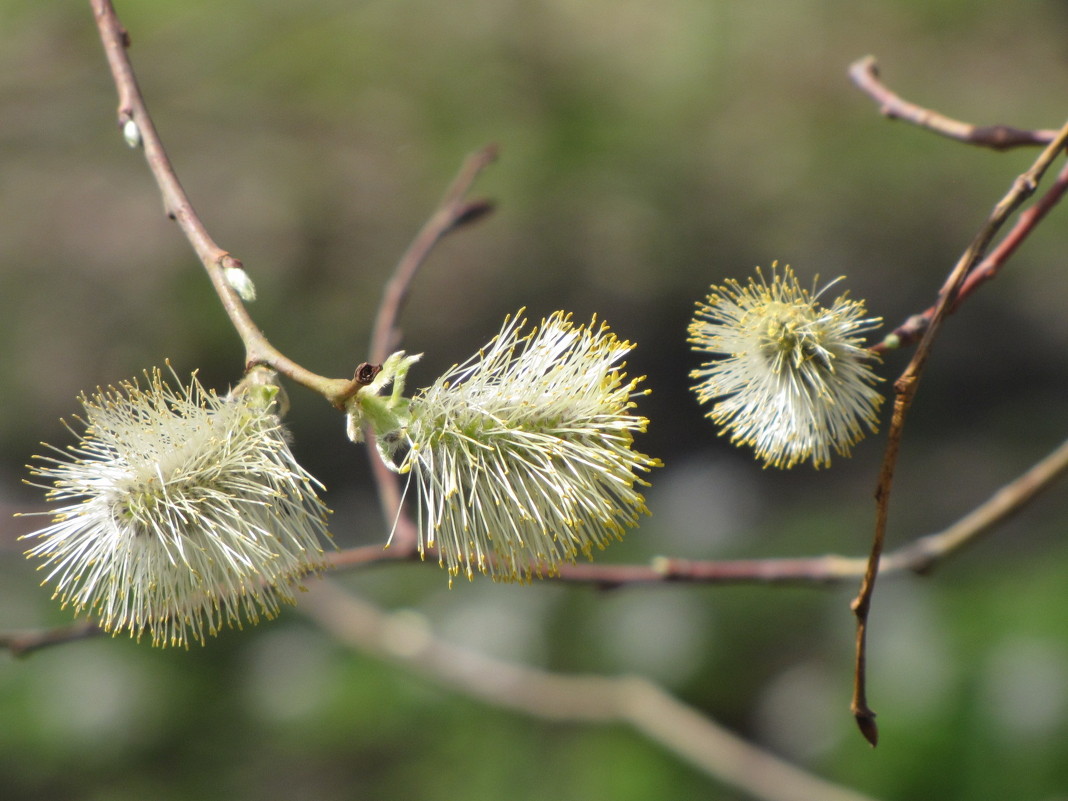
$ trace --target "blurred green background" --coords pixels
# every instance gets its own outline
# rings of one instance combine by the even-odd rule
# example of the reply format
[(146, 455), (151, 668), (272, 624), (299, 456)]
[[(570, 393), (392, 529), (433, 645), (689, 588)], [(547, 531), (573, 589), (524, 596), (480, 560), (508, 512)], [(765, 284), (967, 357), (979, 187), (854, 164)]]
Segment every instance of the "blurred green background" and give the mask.
[[(491, 337), (508, 311), (596, 313), (638, 346), (628, 365), (655, 390), (640, 406), (653, 422), (640, 447), (666, 461), (647, 497), (654, 516), (601, 557), (606, 561), (865, 552), (870, 534), (881, 435), (827, 471), (769, 472), (716, 436), (689, 393), (686, 321), (708, 285), (780, 259), (803, 277), (848, 275), (845, 286), (891, 325), (924, 308), (988, 211), (1035, 152), (989, 153), (886, 120), (845, 78), (849, 62), (873, 53), (890, 85), (908, 98), (971, 122), (1058, 127), (1068, 111), (1068, 5), (997, 0), (544, 0), (304, 0), (120, 2), (142, 88), (182, 181), (216, 241), (244, 260), (260, 291), (252, 312), (275, 345), (316, 372), (346, 377), (367, 355), (370, 319), (392, 265), (432, 208), (466, 153), (495, 141), (503, 154), (475, 188), (500, 204), (495, 215), (443, 243), (416, 284), (404, 321), (406, 349), (427, 354), (411, 378), (420, 387)], [(642, 588), (602, 595), (582, 587), (448, 583), (435, 565), (390, 567), (338, 579), (388, 609), (418, 609), (446, 639), (554, 670), (647, 675), (724, 724), (816, 773), (882, 799), (1068, 799), (1068, 550), (1063, 487), (933, 575), (882, 583), (871, 623), (870, 692), (883, 735), (874, 752), (857, 735), (849, 715), (853, 588)], [(337, 645), (292, 610), (270, 625), (224, 635), (201, 650), (157, 651), (121, 638), (66, 645), (20, 660), (0, 654), (0, 798), (25, 799), (743, 799), (624, 729), (547, 724), (485, 707)], [(20, 483), (38, 441), (67, 442), (58, 418), (75, 413), (77, 392), (132, 376), (165, 360), (221, 389), (239, 376), (243, 353), (189, 247), (166, 218), (141, 155), (126, 148), (114, 125), (115, 93), (86, 3), (0, 0), (0, 504), (6, 512), (41, 510), (41, 493)], [(906, 436), (891, 513), (891, 547), (949, 524), (1064, 438), (1068, 278), (1063, 207), (1028, 242), (1007, 271), (952, 319), (929, 366)], [(383, 542), (363, 451), (344, 440), (342, 421), (320, 399), (294, 388), (291, 423), (300, 460), (327, 484), (340, 544)], [(66, 623), (16, 542), (33, 518), (0, 526), (0, 630)], [(891, 354), (881, 372), (892, 380), (909, 354)]]

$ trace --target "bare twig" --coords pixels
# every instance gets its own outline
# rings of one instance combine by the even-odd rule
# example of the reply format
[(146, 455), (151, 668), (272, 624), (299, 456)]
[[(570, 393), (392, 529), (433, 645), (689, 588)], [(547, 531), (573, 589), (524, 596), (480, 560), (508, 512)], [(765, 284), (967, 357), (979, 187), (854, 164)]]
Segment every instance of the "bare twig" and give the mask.
[[(648, 564), (617, 564), (589, 563), (559, 566), (555, 580), (567, 583), (594, 585), (602, 589), (613, 589), (635, 585), (672, 583), (719, 584), (774, 584), (813, 585), (836, 584), (864, 577), (870, 558), (827, 554), (814, 557), (752, 559), (748, 560), (689, 560), (670, 557), (658, 557)], [(1068, 444), (1068, 439), (1012, 481), (1000, 488), (984, 502), (942, 531), (926, 535), (882, 556), (879, 563), (879, 576), (905, 572), (926, 573), (1022, 509), (1068, 471)], [(358, 569), (380, 562), (393, 562), (414, 559), (416, 553), (366, 546), (328, 554), (327, 559), (331, 572)], [(411, 519), (402, 516), (399, 525), (413, 526)]]
[(382, 362), (399, 345), (401, 337), (397, 322), (413, 280), (434, 246), (446, 235), (457, 228), (480, 219), (492, 210), (492, 204), (485, 200), (467, 201), (466, 196), (476, 178), (497, 156), (498, 151), (496, 145), (490, 145), (468, 156), (434, 212), (418, 233), (395, 267), (393, 275), (385, 286), (373, 329), (370, 352), (373, 361)]
[(880, 574), (905, 569), (921, 573), (928, 572), (948, 555), (954, 553), (1009, 518), (1033, 500), (1055, 480), (1068, 470), (1068, 439), (1047, 456), (1014, 481), (1000, 489), (986, 501), (942, 532), (922, 537), (886, 555), (882, 561)]
[(379, 545), (366, 545), (327, 553), (324, 557), (328, 569), (332, 572), (339, 572), (383, 564), (413, 560), (417, 555), (414, 549), (387, 547)]
[(644, 678), (565, 675), (488, 657), (435, 638), (423, 618), (412, 612), (387, 613), (323, 581), (302, 598), (301, 610), (335, 639), (351, 647), (391, 661), (440, 684), (497, 707), (548, 720), (623, 724), (715, 779), (765, 801), (864, 801), (865, 796), (807, 773), (738, 737)]
[(104, 632), (92, 621), (84, 621), (70, 625), (52, 628), (0, 634), (0, 649), (5, 649), (17, 656), (25, 656), (40, 649), (86, 639), (102, 634)]
[[(949, 312), (951, 314), (982, 284), (995, 277), (1008, 260), (1048, 213), (1063, 197), (1068, 189), (1068, 165), (1066, 165), (1043, 196), (1030, 207), (1021, 213), (1013, 227), (980, 263), (969, 272)], [(932, 306), (923, 313), (911, 316), (871, 350), (881, 352), (911, 344), (921, 337), (935, 312), (936, 306)]]
[[(1053, 141), (1059, 131), (1050, 129), (1026, 130), (1004, 125), (979, 126), (950, 118), (935, 111), (905, 100), (891, 90), (880, 80), (875, 57), (867, 56), (853, 63), (849, 69), (850, 77), (859, 88), (879, 103), (881, 112), (890, 119), (902, 119), (957, 141), (1000, 150), (1023, 146), (1046, 145)], [(969, 271), (947, 313), (952, 314), (979, 285), (994, 276), (1053, 206), (1058, 203), (1068, 187), (1068, 167), (1064, 168), (1052, 186), (1032, 208), (1021, 214), (1013, 228), (982, 262)], [(919, 340), (930, 324), (937, 308), (937, 303), (922, 313), (911, 316), (871, 349), (877, 353), (909, 345)]]
[(877, 62), (873, 56), (866, 56), (853, 63), (849, 69), (849, 74), (854, 83), (879, 104), (881, 113), (891, 119), (901, 119), (954, 140), (978, 146), (1002, 150), (1016, 147), (1046, 145), (1057, 136), (1057, 129), (1027, 130), (1004, 125), (979, 126), (953, 119), (903, 99), (885, 86), (879, 78)]
[(868, 615), (886, 532), (890, 495), (906, 416), (915, 395), (922, 372), (944, 319), (957, 301), (959, 292), (968, 274), (984, 255), (989, 244), (1008, 218), (1035, 190), (1041, 178), (1068, 141), (1067, 123), (1044, 150), (1029, 170), (1017, 178), (1010, 189), (995, 207), (957, 263), (941, 289), (938, 304), (908, 366), (895, 383), (895, 398), (885, 453), (876, 490), (877, 509), (875, 530), (868, 566), (859, 591), (852, 605), (857, 621), (855, 678), (852, 711), (861, 731), (873, 746), (877, 743), (878, 736), (875, 717), (866, 700), (866, 639)]
[(140, 91), (127, 51), (129, 37), (109, 0), (90, 0), (99, 33), (118, 93), (118, 126), (125, 131), (132, 124), (143, 147), (147, 163), (161, 193), (167, 215), (175, 220), (202, 263), (227, 314), (245, 346), (247, 366), (265, 364), (332, 401), (352, 383), (343, 379), (331, 379), (315, 374), (289, 359), (271, 345), (252, 320), (243, 302), (225, 276), (229, 268), (244, 269), (240, 260), (218, 246), (210, 236), (181, 185), (166, 153)]

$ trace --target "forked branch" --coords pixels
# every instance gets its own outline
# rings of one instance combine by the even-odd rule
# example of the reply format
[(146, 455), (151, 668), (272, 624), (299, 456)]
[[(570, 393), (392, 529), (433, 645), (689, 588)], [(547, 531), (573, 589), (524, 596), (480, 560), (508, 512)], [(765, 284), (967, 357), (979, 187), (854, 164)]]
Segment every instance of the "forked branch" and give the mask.
[(868, 616), (886, 533), (890, 496), (906, 417), (916, 393), (921, 375), (943, 322), (958, 300), (959, 292), (969, 274), (984, 256), (990, 243), (1012, 213), (1035, 191), (1040, 180), (1068, 142), (1068, 123), (1066, 123), (1027, 171), (1018, 177), (1004, 197), (999, 201), (959, 260), (942, 287), (934, 312), (909, 364), (895, 383), (895, 397), (885, 453), (875, 494), (877, 507), (875, 531), (868, 565), (858, 593), (852, 605), (857, 621), (855, 674), (852, 706), (853, 714), (864, 736), (874, 746), (879, 738), (874, 715), (866, 700), (866, 639)]

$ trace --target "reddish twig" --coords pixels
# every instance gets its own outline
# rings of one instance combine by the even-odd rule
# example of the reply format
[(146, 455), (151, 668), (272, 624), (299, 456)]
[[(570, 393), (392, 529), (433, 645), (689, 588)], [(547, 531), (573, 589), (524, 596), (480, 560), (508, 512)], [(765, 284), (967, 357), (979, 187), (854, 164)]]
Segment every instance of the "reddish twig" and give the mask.
[(954, 140), (978, 146), (1001, 150), (1017, 147), (1046, 145), (1056, 137), (1058, 132), (1050, 129), (1032, 130), (1020, 129), (1004, 125), (979, 126), (953, 119), (903, 99), (884, 85), (879, 78), (877, 62), (873, 56), (866, 56), (853, 63), (849, 69), (849, 75), (855, 84), (878, 103), (882, 114), (891, 119), (901, 119)]
[[(753, 583), (806, 585), (833, 584), (854, 580), (865, 575), (869, 560), (863, 557), (848, 557), (831, 554), (818, 557), (720, 561), (694, 561), (660, 557), (648, 565), (566, 565), (560, 567), (559, 579), (569, 582), (589, 583), (608, 589), (637, 584), (672, 582), (711, 584)], [(1068, 439), (1048, 455), (943, 531), (924, 536), (882, 556), (878, 563), (879, 576), (904, 572), (927, 574), (937, 565), (1006, 520), (1033, 500), (1068, 470)]]
[[(953, 119), (904, 99), (889, 89), (880, 79), (875, 57), (867, 56), (852, 63), (848, 73), (855, 84), (878, 103), (883, 114), (892, 119), (901, 119), (957, 141), (1000, 150), (1023, 146), (1048, 145), (1057, 135), (1059, 131), (1049, 129), (1029, 130), (1003, 125), (979, 126)], [(952, 314), (979, 285), (995, 275), (1051, 208), (1057, 204), (1068, 187), (1068, 166), (1049, 190), (1030, 210), (1021, 214), (1013, 228), (979, 265), (970, 270), (947, 313)], [(871, 349), (878, 353), (912, 344), (920, 339), (929, 325), (939, 305), (935, 304), (922, 313), (911, 316)]]
[(366, 545), (327, 553), (324, 557), (329, 571), (342, 571), (383, 564), (413, 560), (417, 556), (413, 549), (409, 551), (402, 548), (387, 548), (380, 545)]
[[(1068, 190), (1068, 165), (1066, 165), (1046, 193), (1029, 208), (1021, 213), (1013, 227), (980, 263), (969, 272), (949, 312), (954, 313), (966, 299), (981, 285), (996, 276), (1005, 264), (1053, 207), (1057, 205)], [(905, 346), (917, 341), (926, 329), (937, 307), (933, 306), (924, 312), (911, 317), (884, 338), (882, 342), (872, 347), (873, 351), (882, 353), (888, 350)]]
[[(660, 556), (648, 564), (620, 564), (586, 563), (559, 566), (555, 581), (594, 585), (605, 590), (637, 585), (671, 583), (718, 584), (770, 584), (821, 585), (842, 583), (864, 577), (869, 558), (828, 554), (814, 557), (737, 560), (690, 560)], [(939, 564), (1022, 509), (1068, 470), (1068, 443), (1067, 439), (1045, 457), (943, 531), (924, 536), (882, 556), (879, 563), (879, 575), (907, 572), (927, 573)], [(330, 570), (358, 569), (379, 562), (413, 559), (416, 554), (384, 550), (376, 545), (332, 553), (327, 557)], [(402, 517), (398, 525), (414, 526), (409, 518)]]
[(873, 712), (866, 701), (866, 644), (867, 622), (886, 531), (889, 501), (905, 419), (916, 393), (922, 372), (942, 324), (956, 302), (961, 288), (968, 274), (984, 255), (993, 238), (1008, 218), (1035, 190), (1041, 178), (1068, 141), (1068, 124), (1066, 124), (1029, 169), (1015, 180), (1011, 188), (995, 207), (957, 263), (942, 287), (938, 304), (909, 364), (894, 385), (895, 397), (886, 448), (876, 491), (877, 512), (875, 529), (868, 566), (859, 591), (852, 605), (857, 621), (855, 678), (852, 708), (854, 716), (863, 734), (873, 746), (877, 743), (878, 734)]

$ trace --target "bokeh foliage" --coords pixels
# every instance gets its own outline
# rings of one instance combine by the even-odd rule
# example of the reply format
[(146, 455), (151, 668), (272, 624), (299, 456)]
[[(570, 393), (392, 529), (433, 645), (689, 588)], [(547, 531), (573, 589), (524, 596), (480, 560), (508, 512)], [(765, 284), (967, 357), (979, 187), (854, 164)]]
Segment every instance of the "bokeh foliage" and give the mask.
[[(508, 311), (596, 313), (638, 346), (629, 364), (655, 391), (640, 407), (653, 423), (640, 448), (666, 461), (648, 498), (654, 517), (602, 558), (640, 561), (660, 552), (697, 558), (863, 552), (871, 529), (879, 437), (828, 471), (769, 472), (713, 435), (687, 388), (686, 320), (709, 285), (780, 259), (803, 277), (849, 275), (845, 287), (892, 323), (925, 307), (986, 212), (1034, 154), (983, 152), (883, 119), (844, 77), (851, 60), (874, 52), (890, 85), (911, 99), (973, 122), (1052, 128), (1065, 120), (1067, 16), (1062, 2), (755, 0), (529, 0), (161, 1), (119, 4), (147, 100), (183, 182), (216, 240), (244, 260), (260, 290), (252, 313), (278, 347), (316, 371), (344, 377), (362, 360), (382, 282), (467, 151), (497, 141), (503, 156), (477, 186), (500, 203), (497, 214), (436, 250), (404, 316), (407, 349), (427, 354), (411, 378), (420, 387), (488, 338)], [(882, 584), (872, 621), (871, 694), (884, 739), (875, 753), (856, 735), (848, 712), (853, 588), (655, 588), (600, 595), (583, 588), (447, 583), (434, 566), (389, 567), (342, 581), (389, 608), (415, 607), (450, 639), (559, 670), (646, 673), (738, 731), (830, 778), (884, 799), (1045, 799), (1068, 789), (1068, 625), (1063, 501), (1056, 490), (1014, 522), (931, 576)], [(271, 625), (222, 637), (200, 651), (162, 653), (118, 639), (69, 645), (20, 661), (0, 657), (0, 796), (6, 799), (369, 798), (557, 799), (738, 798), (624, 730), (546, 724), (485, 708), (335, 645), (293, 612)], [(237, 378), (243, 354), (188, 247), (162, 213), (149, 173), (114, 130), (115, 95), (86, 5), (2, 0), (0, 29), (0, 499), (9, 510), (39, 508), (40, 494), (18, 484), (37, 441), (64, 442), (57, 418), (74, 412), (77, 392), (126, 378), (166, 359), (220, 388)], [(890, 522), (895, 543), (945, 526), (1063, 438), (1067, 278), (1060, 208), (999, 277), (950, 322), (930, 365), (908, 428)], [(320, 399), (292, 390), (297, 456), (329, 486), (339, 542), (382, 542), (387, 531), (367, 490), (366, 454), (343, 439), (343, 423)], [(28, 521), (5, 524), (0, 542), (0, 629), (64, 623), (13, 540)], [(882, 371), (891, 378), (905, 361), (891, 354)]]

